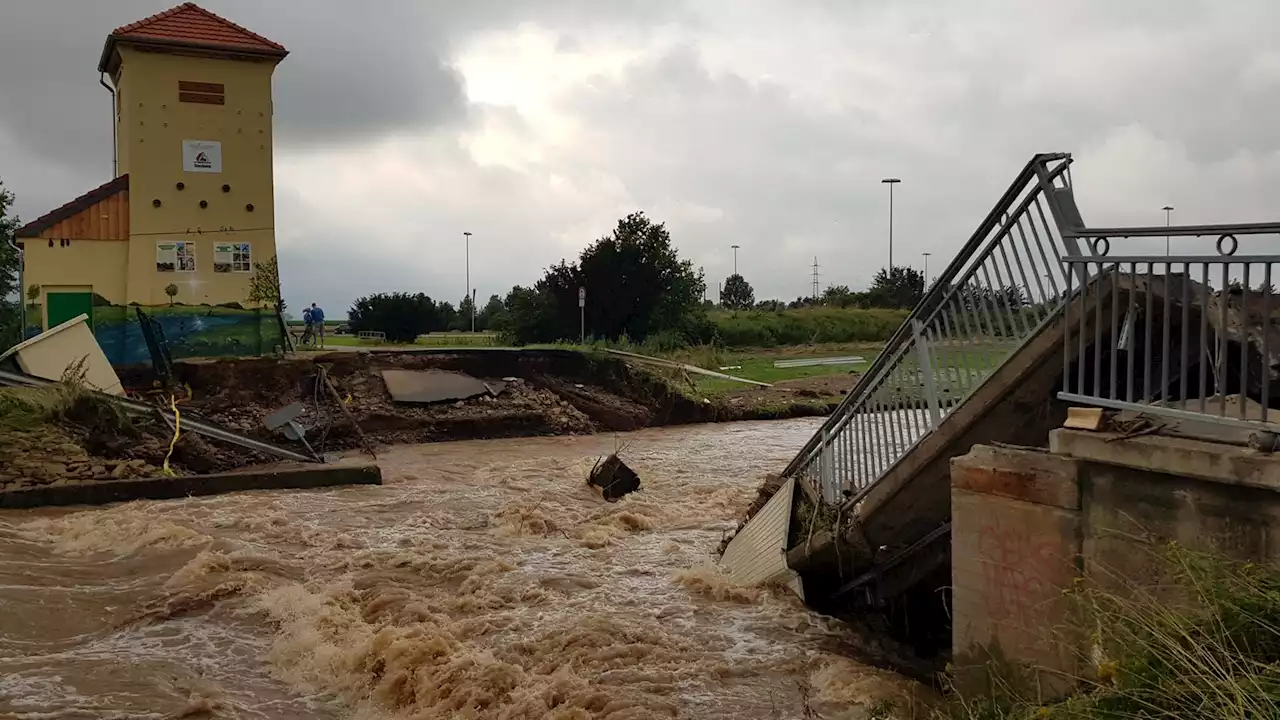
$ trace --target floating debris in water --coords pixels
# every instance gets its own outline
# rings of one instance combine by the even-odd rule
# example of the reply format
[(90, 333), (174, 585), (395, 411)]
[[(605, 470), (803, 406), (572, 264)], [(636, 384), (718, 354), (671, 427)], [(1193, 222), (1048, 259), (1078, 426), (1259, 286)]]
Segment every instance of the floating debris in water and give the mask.
[(613, 502), (639, 489), (641, 484), (638, 474), (623, 462), (616, 453), (597, 461), (588, 478), (588, 483), (600, 490), (605, 500)]

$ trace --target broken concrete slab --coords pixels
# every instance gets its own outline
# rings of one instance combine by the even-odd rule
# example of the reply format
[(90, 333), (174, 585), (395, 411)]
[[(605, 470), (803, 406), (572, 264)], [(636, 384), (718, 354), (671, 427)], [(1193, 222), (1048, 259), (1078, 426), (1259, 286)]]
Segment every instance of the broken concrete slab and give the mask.
[(506, 383), (499, 381), (485, 381), (460, 373), (438, 370), (426, 370), (420, 371), (388, 369), (380, 372), (393, 401), (404, 403), (433, 403), (465, 400), (484, 395), (496, 396), (506, 389)]
[(380, 485), (382, 481), (380, 468), (375, 464), (336, 466), (274, 467), (231, 473), (126, 480), (88, 481), (71, 484), (41, 486), (0, 492), (0, 509), (25, 509), (48, 506), (97, 505), (143, 499), (161, 500), (210, 495), (250, 490), (322, 488), (345, 485)]

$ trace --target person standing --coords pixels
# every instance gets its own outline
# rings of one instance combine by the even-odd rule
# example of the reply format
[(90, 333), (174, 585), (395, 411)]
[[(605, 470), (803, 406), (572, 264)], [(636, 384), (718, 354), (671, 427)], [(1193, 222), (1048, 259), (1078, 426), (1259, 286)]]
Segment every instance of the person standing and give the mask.
[(324, 311), (314, 302), (310, 308), (311, 320), (314, 326), (314, 331), (318, 347), (323, 347), (324, 341), (324, 322), (325, 318)]

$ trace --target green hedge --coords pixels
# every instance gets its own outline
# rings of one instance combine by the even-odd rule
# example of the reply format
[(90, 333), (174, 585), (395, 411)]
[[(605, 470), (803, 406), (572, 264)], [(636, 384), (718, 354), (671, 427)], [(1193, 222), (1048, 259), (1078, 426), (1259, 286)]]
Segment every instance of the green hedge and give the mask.
[(711, 316), (716, 327), (719, 343), (729, 347), (772, 347), (823, 343), (880, 342), (888, 340), (909, 314), (907, 310), (816, 307), (776, 311), (715, 311)]

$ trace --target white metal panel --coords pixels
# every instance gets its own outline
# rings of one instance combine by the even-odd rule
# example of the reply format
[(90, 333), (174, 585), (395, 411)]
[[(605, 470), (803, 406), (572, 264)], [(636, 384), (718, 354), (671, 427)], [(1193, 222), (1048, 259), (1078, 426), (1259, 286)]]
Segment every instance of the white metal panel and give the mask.
[(732, 581), (740, 585), (757, 585), (769, 583), (794, 584), (795, 576), (786, 563), (786, 544), (788, 538), (795, 484), (795, 478), (789, 478), (760, 510), (728, 544), (720, 562)]

